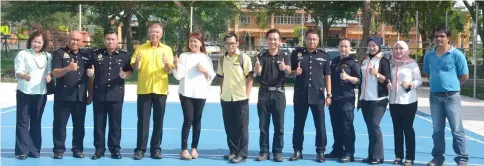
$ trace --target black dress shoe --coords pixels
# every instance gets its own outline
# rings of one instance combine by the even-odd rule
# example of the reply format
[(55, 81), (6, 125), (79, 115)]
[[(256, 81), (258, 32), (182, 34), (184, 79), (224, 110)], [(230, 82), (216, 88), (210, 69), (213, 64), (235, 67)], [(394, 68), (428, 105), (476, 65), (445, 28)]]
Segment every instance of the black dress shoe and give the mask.
[(27, 159), (27, 155), (19, 155), (17, 158), (17, 159), (22, 160), (26, 160)]
[(151, 157), (153, 159), (162, 159), (162, 157), (161, 152), (157, 151), (153, 153), (152, 152)]
[(95, 153), (91, 158), (92, 160), (96, 160), (101, 158), (105, 156), (104, 155), (100, 153)]
[(78, 158), (84, 158), (84, 154), (81, 152), (74, 152), (73, 155), (73, 157)]
[(228, 155), (224, 155), (224, 159), (226, 160), (230, 160), (229, 161), (233, 159), (235, 156), (234, 154), (230, 154)]
[(41, 156), (38, 154), (34, 154), (30, 153), (28, 156), (29, 157), (34, 158), (38, 158)]
[(384, 160), (382, 159), (373, 159), (368, 162), (370, 165), (375, 165), (382, 164)]
[(241, 163), (246, 161), (246, 157), (236, 156), (229, 161), (232, 163)]
[(122, 157), (120, 153), (119, 152), (115, 152), (111, 154), (111, 158), (114, 159), (121, 159)]
[(332, 153), (324, 154), (325, 159), (326, 158), (331, 159), (337, 159), (343, 157), (340, 155), (335, 154), (337, 153), (330, 152)]
[(368, 158), (362, 159), (363, 164), (364, 163), (369, 163), (372, 159), (370, 157), (366, 157)]
[(263, 161), (271, 158), (269, 157), (268, 153), (262, 153), (260, 154), (259, 155), (256, 159), (256, 161)]
[(55, 159), (62, 159), (63, 158), (63, 154), (61, 153), (55, 153), (53, 157)]
[(135, 152), (134, 156), (134, 160), (141, 160), (144, 156), (143, 152), (142, 151), (139, 151)]
[(280, 153), (275, 153), (274, 156), (274, 161), (277, 162), (283, 162), (282, 154)]
[(346, 154), (348, 155), (345, 155), (339, 159), (339, 162), (344, 163), (350, 162), (354, 162), (354, 156), (352, 155)]
[(292, 161), (296, 161), (300, 159), (303, 159), (303, 156), (301, 152), (299, 151), (295, 151), (293, 155), (289, 160)]
[(323, 153), (319, 153), (318, 155), (317, 153), (317, 160), (316, 161), (320, 163), (322, 163), (326, 161), (326, 158), (325, 158)]

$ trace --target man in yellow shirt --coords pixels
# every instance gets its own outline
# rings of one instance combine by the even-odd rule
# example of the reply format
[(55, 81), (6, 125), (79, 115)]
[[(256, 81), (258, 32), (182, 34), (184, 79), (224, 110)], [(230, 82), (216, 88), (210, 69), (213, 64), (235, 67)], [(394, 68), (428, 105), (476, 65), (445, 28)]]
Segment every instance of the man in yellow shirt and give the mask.
[(131, 59), (131, 64), (138, 72), (137, 95), (138, 93), (137, 104), (138, 119), (137, 128), (137, 146), (134, 151), (134, 159), (138, 160), (142, 159), (146, 151), (148, 139), (151, 111), (151, 107), (153, 107), (153, 129), (150, 148), (151, 158), (156, 159), (161, 159), (161, 148), (160, 148), (162, 137), (163, 120), (165, 111), (166, 101), (168, 93), (168, 73), (170, 73), (174, 67), (173, 60), (173, 53), (170, 47), (161, 43), (160, 40), (163, 34), (163, 27), (159, 24), (153, 24), (148, 29), (149, 42), (139, 45)]
[(247, 159), (248, 145), (248, 132), (249, 108), (248, 99), (252, 87), (253, 79), (252, 63), (250, 57), (245, 54), (240, 54), (238, 51), (238, 37), (234, 34), (230, 34), (224, 37), (224, 43), (227, 53), (219, 60), (217, 71), (217, 75), (222, 78), (221, 89), (221, 102), (224, 124), (227, 136), (227, 142), (230, 150), (230, 154), (223, 157), (233, 163), (238, 163), (243, 162)]

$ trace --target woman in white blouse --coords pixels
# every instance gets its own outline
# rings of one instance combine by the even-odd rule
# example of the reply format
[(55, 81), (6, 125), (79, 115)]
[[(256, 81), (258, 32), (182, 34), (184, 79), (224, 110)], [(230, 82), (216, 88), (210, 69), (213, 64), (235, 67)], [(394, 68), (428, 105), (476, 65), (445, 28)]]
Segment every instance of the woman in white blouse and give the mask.
[(390, 107), (390, 111), (393, 123), (396, 159), (394, 160), (394, 164), (401, 164), (404, 156), (404, 141), (405, 139), (406, 152), (404, 165), (412, 165), (415, 158), (415, 135), (413, 127), (413, 124), (418, 105), (416, 88), (420, 86), (422, 82), (421, 79), (421, 75), (419, 67), (415, 60), (409, 57), (409, 46), (403, 41), (397, 41), (393, 48), (391, 64), (391, 72), (392, 84), (389, 97)]
[[(194, 32), (189, 35), (189, 39), (187, 44), (189, 52), (182, 53), (179, 58), (175, 56), (175, 69), (173, 73), (176, 79), (180, 80), (179, 89), (178, 90), (184, 116), (184, 120), (182, 130), (182, 143), (180, 157), (181, 159), (186, 160), (194, 159), (198, 158), (197, 148), (199, 140), (201, 128), (201, 118), (206, 99), (210, 93), (209, 91), (211, 83), (215, 76), (215, 72), (214, 72), (211, 58), (205, 53), (205, 47), (202, 33)], [(193, 131), (191, 148), (191, 153), (188, 153), (187, 141), (190, 129), (193, 124)]]
[(42, 140), (41, 133), (41, 121), (47, 98), (47, 83), (51, 81), (51, 54), (45, 51), (48, 45), (48, 39), (44, 32), (36, 31), (29, 36), (27, 43), (27, 49), (20, 51), (15, 58), (14, 64), (15, 66), (15, 76), (18, 81), (16, 91), (17, 114), (16, 123), (16, 135), (15, 154), (17, 158), (23, 160), (28, 157), (39, 158)]
[(380, 123), (386, 110), (388, 103), (388, 91), (387, 86), (390, 82), (390, 62), (385, 58), (381, 52), (381, 47), (383, 43), (383, 38), (376, 36), (371, 36), (368, 41), (368, 49), (369, 55), (364, 58), (361, 63), (361, 70), (362, 80), (359, 86), (360, 95), (359, 96), (358, 107), (361, 108), (364, 119), (367, 127), (369, 138), (368, 157), (362, 161), (374, 165), (383, 163), (384, 159), (383, 146), (383, 141)]

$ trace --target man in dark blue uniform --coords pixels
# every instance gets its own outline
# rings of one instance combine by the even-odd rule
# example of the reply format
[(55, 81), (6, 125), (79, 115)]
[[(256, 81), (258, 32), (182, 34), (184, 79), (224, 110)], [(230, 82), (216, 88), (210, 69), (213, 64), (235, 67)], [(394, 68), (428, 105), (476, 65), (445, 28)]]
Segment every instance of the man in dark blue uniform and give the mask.
[(282, 52), (279, 48), (281, 43), (279, 30), (275, 29), (272, 29), (267, 32), (266, 37), (268, 44), (268, 50), (263, 52), (257, 56), (257, 59), (255, 65), (255, 73), (259, 78), (260, 84), (257, 107), (258, 109), (260, 136), (260, 155), (255, 159), (258, 161), (263, 161), (270, 158), (269, 155), (269, 129), (271, 114), (273, 119), (274, 129), (274, 134), (272, 152), (274, 156), (274, 161), (278, 162), (282, 162), (283, 137), (284, 127), (284, 113), (286, 105), (286, 101), (284, 89), (284, 84), (286, 80), (286, 75), (291, 74), (290, 59), (287, 52)]
[[(65, 151), (66, 127), (70, 115), (72, 115), (73, 133), (72, 148), (73, 156), (77, 158), (83, 158), (83, 140), (85, 133), (84, 125), (86, 110), (86, 105), (90, 104), (92, 100), (91, 96), (92, 88), (92, 79), (89, 79), (86, 74), (86, 70), (91, 67), (88, 52), (79, 48), (81, 43), (82, 34), (78, 31), (72, 31), (68, 38), (68, 43), (67, 47), (58, 49), (53, 53), (52, 64), (52, 72), (55, 79), (56, 77), (56, 85), (54, 97), (54, 110), (53, 133), (53, 140), (54, 146), (53, 150), (55, 159), (62, 159), (63, 155)], [(87, 91), (89, 91), (89, 96), (87, 96)]]
[(333, 59), (331, 63), (333, 97), (332, 96), (333, 103), (329, 106), (331, 122), (333, 130), (334, 143), (332, 147), (333, 149), (331, 153), (325, 155), (326, 158), (332, 158), (339, 159), (340, 162), (345, 163), (354, 161), (355, 145), (355, 132), (353, 124), (355, 103), (355, 92), (354, 90), (358, 83), (361, 76), (360, 66), (353, 57), (349, 56), (349, 52), (351, 49), (351, 45), (350, 40), (345, 38), (339, 42), (339, 52), (340, 56)]
[[(318, 30), (314, 29), (309, 29), (305, 35), (305, 43), (306, 47), (302, 49), (298, 49), (292, 52), (291, 61), (292, 75), (296, 75), (294, 90), (294, 118), (293, 141), (294, 154), (289, 160), (294, 161), (303, 158), (302, 152), (303, 148), (304, 133), (303, 133), (309, 107), (310, 108), (314, 119), (314, 123), (316, 130), (316, 144), (317, 161), (321, 163), (325, 161), (324, 153), (327, 142), (326, 136), (324, 107), (331, 104), (331, 79), (330, 62), (328, 54), (325, 52), (317, 49), (319, 41)], [(325, 88), (327, 93), (325, 98)]]
[(94, 139), (95, 153), (90, 159), (97, 160), (104, 156), (105, 148), (105, 133), (107, 118), (109, 116), (109, 123), (108, 146), (112, 159), (121, 159), (120, 150), (122, 108), (124, 99), (125, 87), (125, 83), (124, 79), (131, 76), (133, 69), (130, 64), (130, 58), (128, 53), (121, 50), (117, 50), (118, 39), (116, 31), (112, 29), (110, 29), (105, 32), (104, 41), (105, 48), (91, 51), (91, 59), (93, 68), (87, 70), (87, 75), (90, 77), (94, 76), (94, 89), (93, 96), (94, 118)]

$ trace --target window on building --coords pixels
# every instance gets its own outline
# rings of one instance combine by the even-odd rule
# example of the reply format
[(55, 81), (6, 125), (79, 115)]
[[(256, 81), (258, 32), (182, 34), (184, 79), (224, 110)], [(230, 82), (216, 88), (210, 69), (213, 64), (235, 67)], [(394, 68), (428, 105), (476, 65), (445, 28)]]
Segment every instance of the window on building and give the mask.
[(251, 22), (251, 21), (250, 17), (251, 19), (250, 15), (240, 15), (239, 18), (239, 23), (242, 24), (250, 24)]

